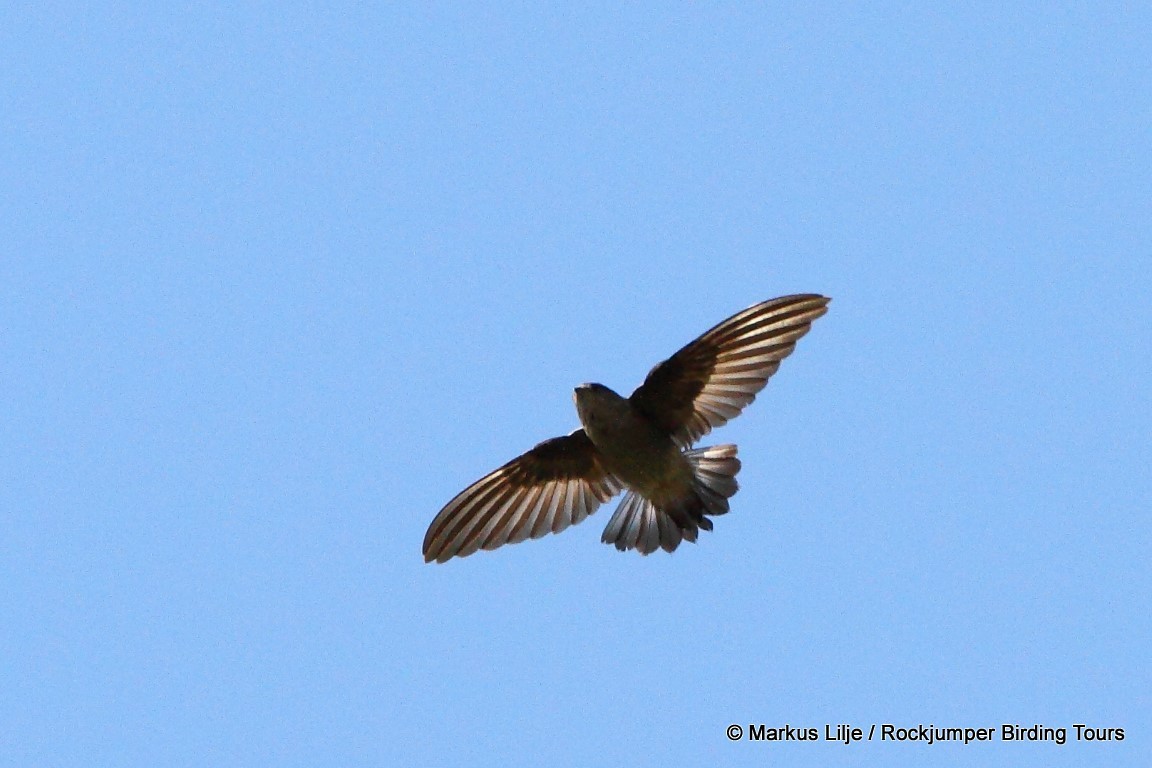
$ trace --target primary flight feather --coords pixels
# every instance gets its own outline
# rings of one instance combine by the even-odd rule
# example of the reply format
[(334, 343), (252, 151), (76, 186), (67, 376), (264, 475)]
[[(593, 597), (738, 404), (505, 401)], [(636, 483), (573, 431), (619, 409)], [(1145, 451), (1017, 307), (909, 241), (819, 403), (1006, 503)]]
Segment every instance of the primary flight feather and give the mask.
[(584, 519), (622, 490), (627, 491), (601, 538), (622, 551), (634, 549), (647, 556), (659, 548), (672, 552), (684, 540), (695, 541), (699, 530), (712, 530), (711, 516), (725, 514), (738, 487), (735, 477), (740, 468), (734, 444), (692, 449), (698, 439), (737, 416), (754, 399), (815, 320), (826, 313), (830, 299), (816, 294), (797, 294), (761, 302), (725, 320), (652, 369), (641, 386), (626, 399), (601, 384), (582, 384), (573, 393), (582, 427), (566, 436), (548, 439), (466, 488), (443, 508), (430, 525), (423, 543), (424, 560), (440, 562), (559, 531)]

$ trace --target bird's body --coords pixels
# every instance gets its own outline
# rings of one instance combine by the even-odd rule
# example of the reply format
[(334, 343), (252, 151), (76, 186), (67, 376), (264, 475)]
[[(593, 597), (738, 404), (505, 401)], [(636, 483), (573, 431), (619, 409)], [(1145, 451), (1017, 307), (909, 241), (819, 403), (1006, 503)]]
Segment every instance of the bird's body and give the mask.
[(602, 540), (622, 550), (635, 549), (646, 555), (661, 547), (670, 553), (684, 540), (695, 541), (699, 530), (712, 530), (711, 516), (725, 514), (738, 487), (734, 477), (741, 467), (733, 444), (692, 450), (695, 440), (734, 417), (749, 404), (815, 320), (826, 312), (827, 298), (812, 293), (778, 298), (757, 304), (720, 323), (656, 367), (630, 397), (624, 398), (600, 383), (577, 386), (574, 397), (582, 428), (564, 437), (547, 440), (468, 487), (444, 507), (429, 528), (423, 545), (425, 560), (438, 562), (561, 530), (584, 519), (620, 490), (628, 491), (604, 531)]
[(603, 458), (605, 469), (622, 482), (624, 486), (655, 502), (663, 502), (683, 496), (691, 487), (692, 469), (681, 450), (667, 433), (655, 426), (625, 399), (610, 389), (601, 384), (585, 384), (576, 388), (574, 395), (578, 414), (585, 433)]

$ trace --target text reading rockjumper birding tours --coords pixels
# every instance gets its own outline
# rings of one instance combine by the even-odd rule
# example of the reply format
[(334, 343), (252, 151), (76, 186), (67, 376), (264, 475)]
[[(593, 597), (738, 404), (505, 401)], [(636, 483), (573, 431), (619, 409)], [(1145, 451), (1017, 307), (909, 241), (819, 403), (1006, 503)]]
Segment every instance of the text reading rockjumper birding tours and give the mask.
[(933, 745), (952, 743), (968, 744), (981, 742), (1048, 743), (1062, 746), (1070, 742), (1122, 742), (1125, 738), (1125, 730), (1119, 727), (1099, 727), (1077, 722), (1068, 727), (1057, 727), (1041, 725), (1002, 724), (998, 726), (974, 727), (944, 727), (933, 724), (899, 725), (886, 723), (869, 725), (865, 727), (842, 724), (826, 724), (821, 728), (786, 725), (773, 727), (762, 724), (730, 724), (725, 731), (730, 741), (793, 742), (836, 742), (848, 745), (868, 741)]

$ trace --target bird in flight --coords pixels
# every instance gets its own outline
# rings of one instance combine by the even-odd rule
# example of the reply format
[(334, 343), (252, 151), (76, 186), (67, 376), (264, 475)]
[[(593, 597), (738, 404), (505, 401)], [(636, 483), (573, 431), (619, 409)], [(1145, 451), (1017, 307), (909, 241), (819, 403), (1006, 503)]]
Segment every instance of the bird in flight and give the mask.
[(422, 543), (425, 562), (441, 562), (560, 531), (580, 522), (622, 490), (627, 492), (605, 529), (601, 540), (623, 551), (634, 549), (646, 556), (659, 548), (672, 553), (684, 539), (695, 543), (699, 530), (712, 530), (710, 517), (725, 514), (738, 487), (735, 477), (740, 468), (735, 444), (692, 449), (696, 440), (735, 417), (754, 399), (815, 320), (825, 314), (830, 299), (816, 294), (799, 294), (763, 301), (721, 322), (652, 369), (641, 386), (625, 399), (602, 384), (584, 383), (574, 390), (575, 405), (582, 427), (565, 436), (548, 439), (477, 481), (449, 501), (432, 522)]

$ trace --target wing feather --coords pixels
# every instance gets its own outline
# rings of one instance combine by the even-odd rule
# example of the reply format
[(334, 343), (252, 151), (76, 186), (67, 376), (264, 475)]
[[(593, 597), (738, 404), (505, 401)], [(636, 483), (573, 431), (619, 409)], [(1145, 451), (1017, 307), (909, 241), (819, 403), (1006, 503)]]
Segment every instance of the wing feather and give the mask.
[(683, 447), (689, 447), (699, 438), (737, 416), (756, 396), (779, 367), (780, 361), (793, 352), (797, 340), (808, 332), (813, 321), (826, 313), (830, 299), (816, 294), (798, 294), (761, 302), (730, 317), (705, 333), (653, 369), (629, 399), (635, 407), (668, 433)]
[(621, 489), (619, 481), (605, 470), (599, 454), (582, 429), (568, 435), (545, 441), (474, 483), (451, 500), (434, 519), (425, 536), (423, 551), (426, 561), (444, 562), (453, 557), (470, 555), (480, 549), (494, 549), (503, 545), (558, 532), (584, 519)]

